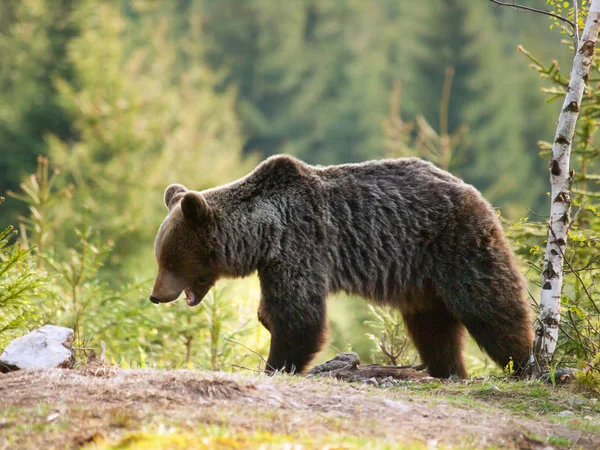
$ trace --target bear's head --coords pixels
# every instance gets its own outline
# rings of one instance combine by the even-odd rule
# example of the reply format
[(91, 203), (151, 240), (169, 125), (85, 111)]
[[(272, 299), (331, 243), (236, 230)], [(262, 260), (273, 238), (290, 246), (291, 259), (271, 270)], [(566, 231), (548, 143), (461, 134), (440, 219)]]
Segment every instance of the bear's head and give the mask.
[(164, 195), (165, 204), (169, 212), (166, 218), (160, 227), (155, 242), (155, 256), (158, 263), (158, 272), (150, 299), (154, 304), (171, 302), (176, 300), (184, 290), (187, 303), (191, 306), (198, 305), (216, 281), (217, 276), (211, 263), (210, 235), (211, 223), (213, 219), (211, 209), (202, 195), (198, 192), (190, 191), (182, 185), (174, 184), (167, 188)]

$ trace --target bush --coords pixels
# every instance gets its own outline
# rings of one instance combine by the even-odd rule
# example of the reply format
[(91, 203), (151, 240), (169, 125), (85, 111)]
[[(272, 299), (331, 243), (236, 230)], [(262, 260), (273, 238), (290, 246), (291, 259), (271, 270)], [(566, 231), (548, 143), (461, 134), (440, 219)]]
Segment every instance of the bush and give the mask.
[[(12, 226), (0, 231), (0, 349), (4, 348), (13, 338), (22, 333), (35, 323), (36, 316), (32, 301), (40, 288), (44, 286), (46, 279), (44, 274), (36, 271), (31, 249), (24, 248), (13, 239), (17, 233)], [(4, 201), (4, 197), (0, 197), (0, 204)]]
[(398, 309), (385, 307), (375, 307), (369, 305), (370, 312), (373, 318), (365, 323), (375, 331), (375, 334), (367, 334), (368, 337), (374, 345), (372, 356), (373, 361), (377, 363), (391, 365), (398, 365), (415, 364), (417, 357), (415, 350), (407, 335), (401, 313)]

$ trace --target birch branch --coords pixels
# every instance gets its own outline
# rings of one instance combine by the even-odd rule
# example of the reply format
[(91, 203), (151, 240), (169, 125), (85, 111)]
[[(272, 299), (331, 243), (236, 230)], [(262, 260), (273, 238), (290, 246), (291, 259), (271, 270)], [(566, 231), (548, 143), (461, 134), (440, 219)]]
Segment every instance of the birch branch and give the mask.
[(566, 247), (570, 222), (569, 216), (571, 203), (570, 194), (572, 179), (569, 168), (572, 141), (583, 95), (588, 79), (600, 27), (600, 0), (592, 0), (585, 26), (573, 62), (570, 80), (561, 112), (552, 148), (552, 155), (550, 160), (551, 206), (547, 242), (542, 273), (542, 286), (539, 317), (534, 348), (530, 359), (533, 375), (539, 377), (547, 370), (556, 348), (560, 319), (560, 304), (563, 280), (564, 251)]
[(568, 24), (575, 29), (575, 26), (573, 22), (567, 18), (556, 14), (546, 10), (534, 8), (522, 5), (516, 4), (514, 1), (510, 3), (493, 0), (488, 0), (491, 2), (499, 6), (505, 6), (529, 12), (537, 13), (550, 16), (555, 18)]

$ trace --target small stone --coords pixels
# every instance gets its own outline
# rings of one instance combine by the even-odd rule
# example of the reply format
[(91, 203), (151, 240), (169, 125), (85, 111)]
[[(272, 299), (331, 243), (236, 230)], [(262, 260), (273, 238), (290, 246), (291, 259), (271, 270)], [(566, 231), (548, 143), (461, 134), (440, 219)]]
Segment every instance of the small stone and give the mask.
[(376, 378), (374, 377), (373, 377), (363, 382), (368, 385), (378, 386), (379, 384)]
[(47, 416), (46, 420), (48, 421), (46, 422), (50, 422), (54, 420), (60, 416), (60, 413), (56, 413), (58, 412), (54, 413), (53, 413)]
[(565, 417), (572, 416), (575, 414), (571, 411), (567, 410), (564, 410), (558, 413), (557, 414), (558, 417)]
[(72, 346), (74, 337), (74, 333), (72, 329), (50, 325), (46, 325), (39, 329), (19, 338), (12, 340), (0, 356), (0, 372), (4, 373), (17, 370), (24, 369), (69, 368), (73, 367), (74, 361)]
[(385, 387), (391, 387), (395, 386), (399, 384), (398, 380), (397, 380), (391, 376), (389, 376), (385, 378), (381, 382), (385, 384)]

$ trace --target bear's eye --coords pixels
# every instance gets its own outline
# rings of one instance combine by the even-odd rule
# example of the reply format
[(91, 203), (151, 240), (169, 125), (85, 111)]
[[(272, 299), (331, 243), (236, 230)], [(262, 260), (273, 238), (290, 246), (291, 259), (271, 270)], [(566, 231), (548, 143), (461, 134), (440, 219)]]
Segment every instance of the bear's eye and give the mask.
[(198, 284), (206, 284), (210, 282), (210, 281), (209, 277), (207, 277), (201, 276), (202, 277), (198, 277), (196, 280)]

